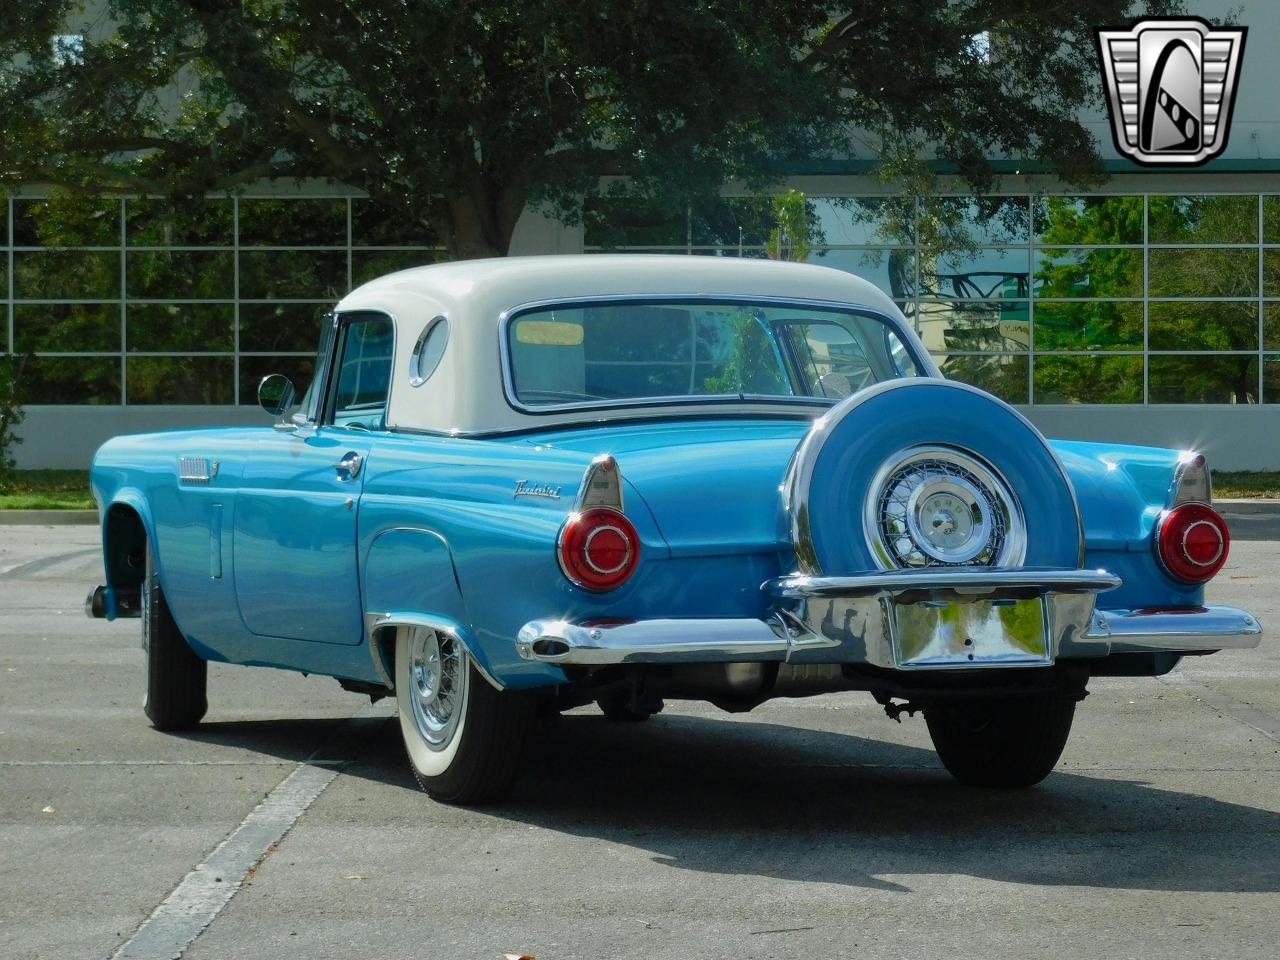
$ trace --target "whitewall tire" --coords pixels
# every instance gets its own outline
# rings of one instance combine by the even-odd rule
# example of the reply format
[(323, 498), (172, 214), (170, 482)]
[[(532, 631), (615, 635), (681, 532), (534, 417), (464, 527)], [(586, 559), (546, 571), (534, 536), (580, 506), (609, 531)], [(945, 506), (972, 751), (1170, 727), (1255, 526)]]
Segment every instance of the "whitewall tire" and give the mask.
[(531, 691), (498, 691), (477, 670), (461, 641), (448, 633), (423, 626), (398, 628), (395, 649), (395, 685), (400, 726), (410, 764), (418, 783), (433, 798), (447, 803), (476, 804), (499, 798), (511, 785), (522, 767), (535, 720), (535, 700)]

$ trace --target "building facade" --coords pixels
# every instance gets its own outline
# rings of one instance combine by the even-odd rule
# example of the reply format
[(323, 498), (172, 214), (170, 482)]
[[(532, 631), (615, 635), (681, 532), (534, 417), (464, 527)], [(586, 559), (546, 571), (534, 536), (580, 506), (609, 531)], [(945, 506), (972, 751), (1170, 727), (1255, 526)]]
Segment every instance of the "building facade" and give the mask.
[[(1090, 192), (1073, 191), (1049, 177), (1023, 174), (1012, 161), (991, 195), (979, 199), (945, 178), (928, 202), (904, 200), (856, 162), (799, 171), (784, 185), (804, 192), (813, 218), (808, 261), (859, 274), (897, 300), (947, 375), (982, 387), (1018, 406), (1049, 435), (1201, 448), (1219, 468), (1280, 469), (1280, 106), (1271, 95), (1280, 74), (1280, 8), (1249, 1), (1237, 21), (1250, 29), (1227, 152), (1199, 169), (1173, 172), (1146, 170), (1115, 153), (1103, 107), (1085, 117), (1104, 153), (1110, 179)], [(98, 443), (115, 433), (196, 424), (265, 422), (255, 398), (257, 381), (272, 371), (307, 380), (320, 317), (344, 292), (373, 276), (443, 256), (422, 233), (375, 216), (360, 197), (320, 184), (206, 200), (174, 212), (142, 197), (78, 202), (25, 189), (6, 198), (0, 213), (1, 350), (31, 353), (25, 443), (16, 450), (22, 466), (84, 466)], [(729, 186), (720, 204), (663, 220), (620, 204), (597, 210), (586, 226), (566, 226), (528, 212), (517, 230), (512, 254), (612, 251), (763, 258), (771, 220), (768, 199), (739, 195)], [(1226, 4), (1198, 4), (1194, 14), (1225, 16)]]

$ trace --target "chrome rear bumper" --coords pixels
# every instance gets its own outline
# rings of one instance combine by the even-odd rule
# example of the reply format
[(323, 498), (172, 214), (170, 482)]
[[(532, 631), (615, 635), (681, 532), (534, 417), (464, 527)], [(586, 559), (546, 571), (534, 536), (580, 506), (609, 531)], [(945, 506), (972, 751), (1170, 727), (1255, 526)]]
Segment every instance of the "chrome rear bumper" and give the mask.
[[(533, 620), (520, 629), (516, 642), (517, 653), (526, 660), (567, 665), (598, 666), (614, 664), (735, 662), (860, 663), (894, 669), (986, 669), (997, 667), (1046, 665), (1061, 657), (1097, 657), (1115, 650), (1199, 651), (1258, 646), (1261, 627), (1249, 613), (1225, 607), (1124, 611), (1095, 610), (1095, 595), (1118, 586), (1121, 579), (1104, 571), (1027, 569), (975, 571), (923, 570), (886, 572), (854, 577), (783, 577), (765, 583), (762, 588), (774, 603), (767, 618), (697, 619), (661, 619), (582, 625), (562, 620)], [(897, 641), (899, 605), (941, 607), (978, 599), (997, 605), (1040, 600), (1047, 634), (1047, 648), (1030, 657), (1010, 644), (1008, 654), (966, 663), (964, 654), (922, 657), (904, 663)]]

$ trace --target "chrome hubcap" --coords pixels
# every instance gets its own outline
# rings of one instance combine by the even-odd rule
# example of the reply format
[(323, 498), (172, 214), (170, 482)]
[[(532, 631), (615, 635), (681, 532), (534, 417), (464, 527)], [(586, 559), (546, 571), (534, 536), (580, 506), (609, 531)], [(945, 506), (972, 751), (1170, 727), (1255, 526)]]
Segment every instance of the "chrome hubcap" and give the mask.
[(864, 528), (878, 561), (887, 568), (950, 565), (1010, 566), (1020, 564), (1025, 551), (1025, 530), (1019, 506), (1003, 479), (985, 463), (955, 447), (923, 446), (906, 449), (885, 463), (873, 481), (866, 506)]
[(468, 666), (463, 648), (455, 638), (428, 628), (416, 628), (411, 635), (409, 645), (409, 667), (410, 695), (415, 724), (424, 741), (433, 750), (444, 749), (452, 739), (466, 706), (468, 677)]

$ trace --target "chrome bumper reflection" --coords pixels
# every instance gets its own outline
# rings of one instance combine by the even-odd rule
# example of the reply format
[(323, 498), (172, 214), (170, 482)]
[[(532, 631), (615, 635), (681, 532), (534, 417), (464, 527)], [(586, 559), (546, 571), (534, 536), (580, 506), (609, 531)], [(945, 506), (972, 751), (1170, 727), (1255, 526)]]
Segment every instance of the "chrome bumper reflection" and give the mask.
[(1128, 611), (1096, 610), (1088, 630), (1081, 638), (1082, 643), (1106, 643), (1114, 653), (1127, 650), (1194, 651), (1256, 648), (1260, 643), (1262, 627), (1258, 620), (1246, 611), (1224, 606), (1144, 609)]
[(591, 625), (549, 620), (532, 621), (520, 629), (516, 643), (518, 655), (527, 660), (570, 665), (599, 665), (636, 663), (785, 661), (789, 662), (864, 663), (885, 667), (974, 668), (962, 658), (921, 658), (904, 664), (894, 645), (897, 605), (905, 603), (943, 604), (981, 599), (994, 602), (1042, 599), (1047, 631), (1044, 647), (1035, 657), (1000, 656), (981, 662), (980, 667), (1048, 664), (1078, 641), (1093, 617), (1095, 594), (1119, 586), (1120, 578), (1102, 571), (1018, 569), (975, 571), (933, 570), (895, 571), (852, 577), (782, 577), (762, 585), (774, 608), (765, 619), (665, 619)]

